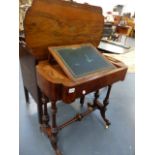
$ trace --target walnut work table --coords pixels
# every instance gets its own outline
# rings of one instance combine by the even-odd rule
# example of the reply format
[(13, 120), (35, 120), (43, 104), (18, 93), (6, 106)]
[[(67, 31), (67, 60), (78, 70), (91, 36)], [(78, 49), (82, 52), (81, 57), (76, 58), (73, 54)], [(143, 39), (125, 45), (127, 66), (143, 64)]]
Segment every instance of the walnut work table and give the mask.
[[(89, 114), (95, 110), (99, 110), (105, 124), (105, 127), (108, 128), (110, 124), (110, 122), (106, 117), (105, 113), (107, 108), (107, 106), (109, 103), (109, 97), (112, 85), (114, 83), (121, 80), (124, 80), (127, 69), (127, 67), (121, 62), (112, 58), (108, 57), (106, 57), (115, 67), (116, 68), (112, 70), (105, 73), (99, 74), (97, 76), (88, 78), (84, 78), (83, 80), (75, 81), (71, 80), (64, 72), (58, 63), (54, 62), (50, 63), (49, 62), (48, 60), (42, 61), (36, 66), (37, 78), (37, 82), (42, 94), (42, 105), (40, 108), (42, 112), (41, 111), (42, 118), (41, 131), (43, 131), (48, 137), (56, 153), (56, 155), (61, 155), (61, 153), (57, 145), (57, 136), (60, 130), (67, 126), (76, 121), (81, 121), (83, 117), (87, 116)], [(56, 117), (57, 113), (57, 101), (61, 99), (64, 103), (69, 104), (76, 100), (74, 99), (80, 98), (80, 103), (82, 107), (84, 103), (85, 94), (86, 95), (92, 92), (96, 92), (94, 94), (94, 99), (91, 103), (87, 103), (88, 107), (87, 111), (83, 112), (84, 113), (79, 113), (74, 117), (63, 124), (61, 125), (57, 125)], [(103, 99), (103, 103), (98, 102), (99, 93), (99, 89), (103, 88), (104, 87), (108, 87), (107, 93), (105, 98)], [(48, 101), (51, 101), (51, 127), (49, 124), (49, 117), (47, 109), (47, 105)]]
[[(57, 138), (59, 131), (68, 125), (76, 121), (80, 121), (84, 117), (96, 109), (100, 111), (102, 117), (107, 128), (110, 124), (105, 115), (106, 109), (109, 102), (109, 97), (112, 84), (118, 81), (124, 80), (127, 68), (122, 62), (108, 57), (105, 58), (114, 65), (114, 69), (100, 74), (95, 74), (95, 76), (74, 80), (74, 77), (70, 78), (69, 74), (64, 69), (62, 65), (54, 55), (50, 55), (48, 47), (62, 46), (66, 46), (78, 44), (85, 44), (90, 43), (96, 48), (97, 48), (103, 35), (104, 22), (104, 18), (101, 7), (94, 6), (86, 4), (82, 4), (60, 0), (33, 0), (32, 6), (26, 11), (24, 22), (24, 37), (20, 37), (20, 47), (19, 51), (21, 68), (26, 99), (27, 103), (29, 102), (28, 93), (30, 93), (36, 102), (38, 110), (38, 115), (41, 131), (47, 135), (55, 151), (56, 155), (60, 155), (61, 153), (57, 144)], [(80, 98), (80, 104), (83, 105), (85, 100), (85, 95), (95, 91), (93, 103), (88, 103), (88, 109), (86, 112), (78, 114), (75, 117), (61, 125), (58, 125), (56, 121), (57, 115), (57, 101), (60, 100), (67, 104), (72, 103), (75, 99)], [(108, 87), (107, 95), (101, 104), (98, 100), (99, 90), (104, 87)], [(49, 117), (47, 107), (48, 102), (51, 104), (51, 120)], [(91, 62), (90, 55), (88, 54), (84, 56)]]

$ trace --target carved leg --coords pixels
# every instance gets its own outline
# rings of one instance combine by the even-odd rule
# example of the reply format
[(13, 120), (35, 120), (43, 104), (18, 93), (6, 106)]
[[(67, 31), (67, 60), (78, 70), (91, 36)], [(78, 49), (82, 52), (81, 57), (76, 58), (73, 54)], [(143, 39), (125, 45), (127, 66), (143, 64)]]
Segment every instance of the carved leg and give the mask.
[(51, 104), (51, 109), (52, 117), (51, 115), (52, 119), (51, 117), (52, 123), (52, 128), (51, 126), (52, 132), (52, 133), (50, 137), (49, 138), (52, 145), (55, 151), (56, 155), (62, 155), (58, 148), (57, 143), (57, 138), (58, 130), (56, 122), (56, 114), (57, 112), (56, 101), (51, 102), (52, 106)]
[(47, 108), (48, 98), (43, 94), (42, 93), (42, 98), (41, 98), (43, 106), (43, 113), (42, 118), (44, 128), (45, 127), (49, 127), (49, 117)]
[(86, 96), (83, 96), (80, 98), (80, 103), (82, 108), (84, 103), (85, 97)]
[(100, 110), (101, 115), (106, 124), (106, 128), (108, 128), (111, 123), (110, 122), (106, 117), (105, 113), (107, 109), (107, 107), (109, 103), (109, 98), (111, 89), (111, 85), (109, 85), (108, 88), (108, 90), (105, 98), (103, 102), (103, 106)]
[(29, 103), (29, 94), (27, 89), (24, 85), (24, 91), (25, 95), (26, 103)]

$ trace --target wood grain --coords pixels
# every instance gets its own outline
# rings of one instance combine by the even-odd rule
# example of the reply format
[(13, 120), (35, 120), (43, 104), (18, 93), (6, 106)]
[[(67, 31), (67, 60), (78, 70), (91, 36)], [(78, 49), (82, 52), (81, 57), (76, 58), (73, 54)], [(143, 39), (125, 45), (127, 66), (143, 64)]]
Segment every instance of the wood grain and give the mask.
[(24, 25), (25, 31), (25, 35), (27, 46), (32, 49), (31, 54), (38, 58), (38, 57), (42, 57), (46, 58), (48, 53), (47, 47), (50, 46), (69, 45), (74, 44), (87, 43), (91, 43), (97, 47), (102, 37), (104, 25), (104, 17), (102, 14), (102, 9), (99, 7), (91, 6), (87, 4), (80, 4), (73, 2), (68, 2), (59, 0), (34, 0), (31, 8), (27, 12), (25, 18)]
[[(116, 69), (113, 70), (105, 73), (99, 74), (97, 74), (99, 75), (94, 77), (84, 78), (82, 80), (74, 81), (68, 78), (61, 68), (58, 64), (52, 64), (54, 65), (49, 64), (47, 60), (45, 61), (40, 62), (36, 67), (37, 73), (37, 82), (42, 92), (44, 92), (47, 97), (51, 100), (62, 100), (66, 103), (70, 103), (74, 101), (75, 99), (80, 97), (83, 96), (83, 90), (85, 90), (86, 94), (87, 94), (96, 90), (104, 87), (108, 85), (112, 85), (114, 83), (118, 81), (124, 80), (127, 71), (127, 67), (121, 62), (114, 59), (114, 58), (111, 59), (108, 57), (112, 64), (116, 66)], [(72, 89), (70, 88), (75, 88), (75, 92), (71, 93), (69, 93), (69, 89)]]

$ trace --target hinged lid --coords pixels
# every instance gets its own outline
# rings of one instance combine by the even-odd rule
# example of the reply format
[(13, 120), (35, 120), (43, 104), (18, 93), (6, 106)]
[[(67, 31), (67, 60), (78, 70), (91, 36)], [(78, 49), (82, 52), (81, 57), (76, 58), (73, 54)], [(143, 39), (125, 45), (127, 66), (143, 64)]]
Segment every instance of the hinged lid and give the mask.
[(86, 79), (90, 78), (93, 79), (105, 74), (108, 72), (116, 69), (116, 67), (98, 51), (97, 50), (92, 44), (78, 44), (80, 45), (61, 46), (53, 47), (49, 47), (50, 54), (53, 56), (62, 69), (70, 79), (74, 81)]
[(91, 43), (97, 47), (102, 37), (103, 31), (104, 22), (104, 18), (102, 15), (102, 10), (100, 7), (92, 6), (85, 4), (79, 4), (74, 2), (70, 2), (59, 0), (33, 0), (32, 6), (29, 9), (26, 14), (24, 23), (25, 35), (26, 42), (28, 47), (32, 49), (31, 52), (36, 58), (47, 58), (48, 50), (48, 46), (56, 46), (76, 44), (85, 43)]

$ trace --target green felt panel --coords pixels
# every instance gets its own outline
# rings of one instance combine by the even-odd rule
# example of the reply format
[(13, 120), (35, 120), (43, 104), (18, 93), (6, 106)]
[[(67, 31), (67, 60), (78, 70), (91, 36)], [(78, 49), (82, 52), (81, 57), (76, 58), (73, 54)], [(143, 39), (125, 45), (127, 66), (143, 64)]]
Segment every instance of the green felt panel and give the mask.
[(115, 68), (113, 65), (106, 60), (97, 52), (95, 50), (92, 46), (88, 45), (82, 45), (82, 46), (75, 48), (68, 47), (64, 48), (57, 48), (56, 51), (57, 53), (61, 58), (75, 79), (76, 78), (81, 77), (95, 72), (102, 71), (106, 69)]

